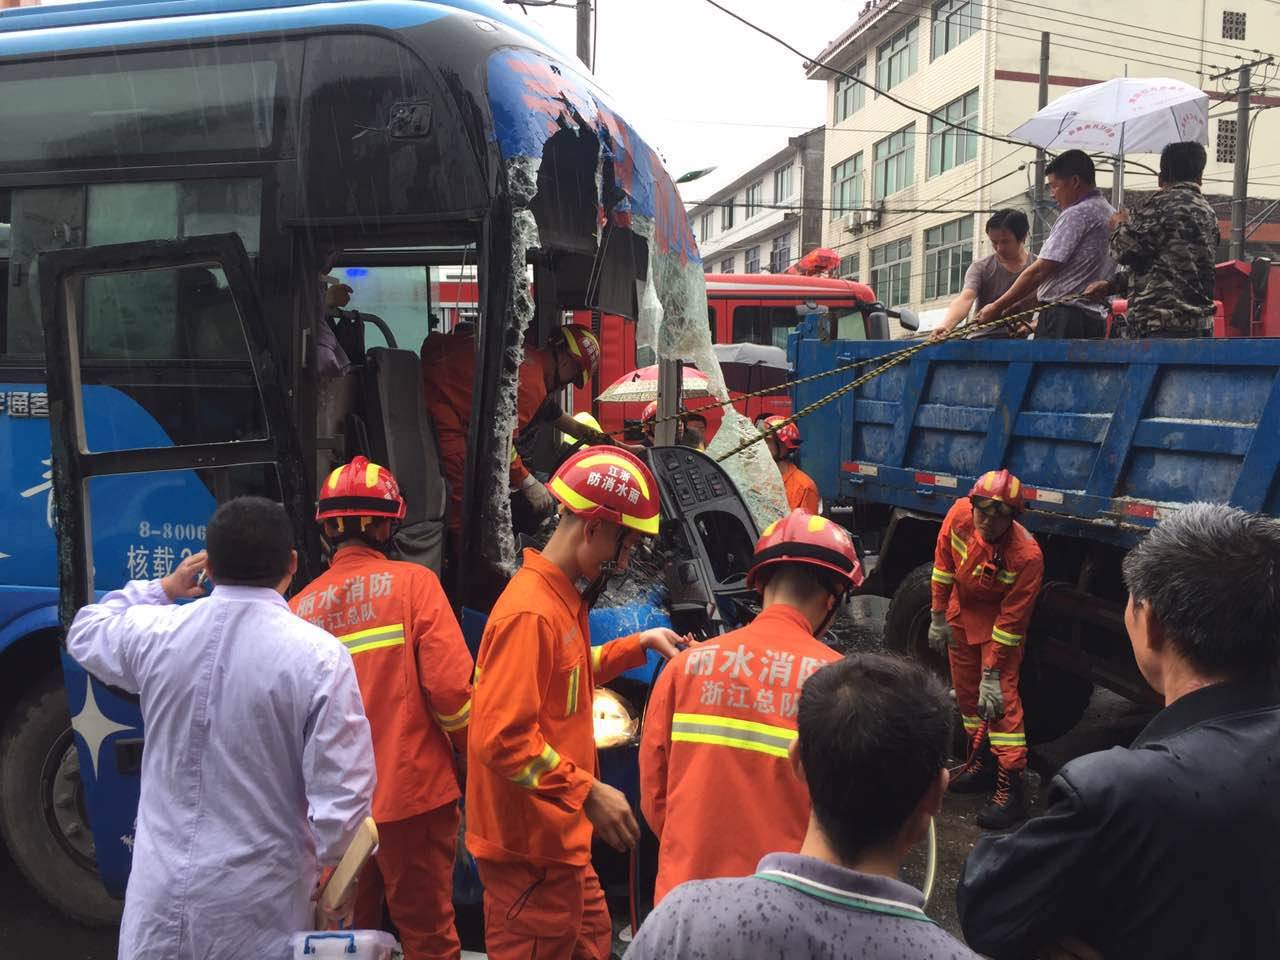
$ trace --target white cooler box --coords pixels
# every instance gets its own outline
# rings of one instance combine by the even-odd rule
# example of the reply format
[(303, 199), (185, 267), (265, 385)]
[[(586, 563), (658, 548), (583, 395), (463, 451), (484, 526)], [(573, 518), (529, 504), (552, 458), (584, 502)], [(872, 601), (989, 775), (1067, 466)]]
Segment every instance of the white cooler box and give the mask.
[(291, 954), (294, 960), (389, 960), (396, 945), (396, 939), (390, 934), (382, 931), (366, 930), (298, 932), (290, 937)]

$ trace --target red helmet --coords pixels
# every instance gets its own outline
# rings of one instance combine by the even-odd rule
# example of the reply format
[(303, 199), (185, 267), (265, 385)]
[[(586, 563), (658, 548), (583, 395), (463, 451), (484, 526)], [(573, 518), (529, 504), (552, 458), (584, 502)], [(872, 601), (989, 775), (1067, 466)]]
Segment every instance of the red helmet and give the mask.
[[(786, 452), (793, 452), (799, 449), (801, 441), (800, 433), (797, 425), (793, 422), (786, 424), (778, 429), (772, 435)], [(763, 428), (766, 432), (785, 422), (788, 418), (778, 415), (768, 416), (764, 421)]]
[(986, 472), (978, 478), (969, 494), (970, 498), (983, 498), (997, 501), (1010, 505), (1016, 514), (1022, 512), (1025, 506), (1022, 485), (1018, 478), (1005, 469)]
[(572, 455), (557, 469), (548, 486), (550, 493), (569, 511), (587, 520), (600, 519), (625, 526), (647, 535), (656, 535), (659, 529), (660, 503), (656, 480), (647, 466), (636, 456), (619, 448), (608, 446), (595, 446), (585, 448)]
[(755, 589), (761, 572), (770, 565), (781, 563), (802, 563), (829, 570), (848, 580), (850, 587), (858, 587), (863, 581), (863, 574), (851, 537), (841, 525), (822, 517), (797, 509), (785, 517), (769, 525), (765, 530), (756, 547), (747, 582), (749, 588)]
[(563, 347), (579, 369), (579, 376), (575, 383), (580, 388), (585, 388), (599, 367), (601, 355), (601, 347), (597, 337), (588, 327), (577, 324), (565, 324), (553, 336), (550, 347)]
[(658, 404), (656, 400), (649, 402), (643, 410), (641, 420), (642, 427), (649, 427), (653, 425), (657, 418)]
[(358, 456), (349, 463), (332, 471), (323, 485), (318, 499), (316, 521), (346, 517), (383, 517), (400, 520), (406, 516), (406, 503), (400, 492), (396, 479), (389, 470), (369, 461), (363, 456)]

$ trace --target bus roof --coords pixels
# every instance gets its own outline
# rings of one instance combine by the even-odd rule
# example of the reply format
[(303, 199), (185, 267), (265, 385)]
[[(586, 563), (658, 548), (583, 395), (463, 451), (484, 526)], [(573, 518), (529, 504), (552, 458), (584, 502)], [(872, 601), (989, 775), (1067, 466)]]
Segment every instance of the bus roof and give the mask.
[(526, 18), (516, 16), (507, 8), (482, 0), (95, 0), (48, 7), (38, 6), (9, 8), (0, 13), (0, 56), (82, 49), (125, 43), (137, 43), (337, 25), (371, 25), (397, 29), (423, 24), (450, 14), (469, 13), (503, 24), (541, 45), (556, 49)]
[(791, 274), (712, 274), (706, 276), (707, 295), (763, 295), (771, 297), (793, 295), (797, 297), (838, 298), (846, 299), (855, 298), (866, 301), (872, 301), (876, 298), (868, 286), (856, 280), (825, 277), (813, 277)]

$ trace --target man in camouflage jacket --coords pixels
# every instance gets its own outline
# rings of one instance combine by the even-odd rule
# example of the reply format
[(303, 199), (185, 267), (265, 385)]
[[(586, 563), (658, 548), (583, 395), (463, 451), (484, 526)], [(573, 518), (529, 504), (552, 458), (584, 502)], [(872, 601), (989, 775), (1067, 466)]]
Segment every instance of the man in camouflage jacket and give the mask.
[(1201, 193), (1199, 186), (1206, 161), (1205, 148), (1196, 142), (1183, 142), (1166, 145), (1161, 155), (1158, 192), (1131, 215), (1122, 210), (1112, 217), (1111, 255), (1123, 269), (1111, 280), (1091, 283), (1085, 294), (1100, 298), (1129, 296), (1127, 334), (1131, 337), (1199, 337), (1213, 334), (1215, 257), (1220, 237), (1217, 215)]

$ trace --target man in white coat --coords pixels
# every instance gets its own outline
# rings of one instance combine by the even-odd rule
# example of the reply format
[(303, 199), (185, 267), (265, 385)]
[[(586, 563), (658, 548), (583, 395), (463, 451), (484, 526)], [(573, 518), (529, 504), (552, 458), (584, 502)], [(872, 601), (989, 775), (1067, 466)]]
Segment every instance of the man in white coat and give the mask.
[[(163, 580), (135, 581), (80, 610), (67, 636), (67, 651), (97, 679), (140, 695), (146, 733), (134, 851), (119, 944), (121, 960), (285, 958), (291, 933), (314, 927), (312, 898), (322, 866), (335, 865), (369, 810), (376, 780), (371, 739), (350, 655), (331, 634), (293, 616), (283, 598), (298, 562), (285, 510), (267, 499), (243, 497), (220, 506), (207, 526), (207, 551), (189, 558)], [(203, 595), (198, 579), (206, 564), (213, 594), (180, 607), (174, 601)]]

